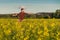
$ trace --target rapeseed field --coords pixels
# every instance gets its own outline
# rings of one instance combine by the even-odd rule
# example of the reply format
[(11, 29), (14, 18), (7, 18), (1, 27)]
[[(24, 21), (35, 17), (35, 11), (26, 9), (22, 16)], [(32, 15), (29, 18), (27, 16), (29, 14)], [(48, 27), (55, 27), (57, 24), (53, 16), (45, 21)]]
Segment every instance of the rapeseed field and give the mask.
[(60, 40), (60, 19), (25, 19), (21, 22), (18, 21), (18, 19), (2, 19), (4, 18), (0, 19), (0, 40)]

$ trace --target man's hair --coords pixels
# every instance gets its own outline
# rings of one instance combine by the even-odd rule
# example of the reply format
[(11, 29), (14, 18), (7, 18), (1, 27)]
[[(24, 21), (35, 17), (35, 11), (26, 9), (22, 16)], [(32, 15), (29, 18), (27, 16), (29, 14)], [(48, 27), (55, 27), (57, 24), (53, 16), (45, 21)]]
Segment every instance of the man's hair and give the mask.
[(24, 8), (21, 8), (21, 10), (24, 10)]

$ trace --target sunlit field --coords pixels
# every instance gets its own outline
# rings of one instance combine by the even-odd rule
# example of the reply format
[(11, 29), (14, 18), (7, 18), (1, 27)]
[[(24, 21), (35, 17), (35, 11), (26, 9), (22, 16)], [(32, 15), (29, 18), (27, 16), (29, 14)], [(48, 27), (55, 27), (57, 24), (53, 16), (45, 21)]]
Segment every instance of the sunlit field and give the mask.
[(21, 22), (18, 21), (18, 19), (2, 19), (4, 18), (0, 19), (0, 40), (60, 40), (60, 19), (25, 19)]

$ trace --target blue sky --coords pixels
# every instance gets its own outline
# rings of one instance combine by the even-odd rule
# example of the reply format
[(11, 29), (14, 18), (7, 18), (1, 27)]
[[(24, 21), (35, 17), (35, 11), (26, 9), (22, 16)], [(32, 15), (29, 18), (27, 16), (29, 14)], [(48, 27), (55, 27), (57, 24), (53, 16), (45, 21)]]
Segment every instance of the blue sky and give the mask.
[(0, 14), (1, 14), (9, 13), (20, 12), (19, 6), (20, 7), (21, 6), (25, 6), (25, 11), (28, 12), (34, 12), (32, 13), (37, 12), (55, 12), (56, 9), (60, 9), (60, 0), (0, 0)]

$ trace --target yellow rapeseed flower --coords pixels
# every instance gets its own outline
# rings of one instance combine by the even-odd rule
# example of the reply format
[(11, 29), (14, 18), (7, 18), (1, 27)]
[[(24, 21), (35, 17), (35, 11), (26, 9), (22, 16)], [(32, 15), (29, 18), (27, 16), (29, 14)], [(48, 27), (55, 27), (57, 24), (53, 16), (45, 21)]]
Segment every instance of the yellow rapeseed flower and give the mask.
[(58, 35), (60, 35), (60, 32), (58, 32)]
[(11, 31), (12, 30), (4, 30), (4, 32), (6, 35), (10, 35)]
[(51, 26), (54, 27), (55, 25), (55, 23), (51, 23)]
[(24, 38), (24, 40), (28, 40), (29, 38), (29, 36), (28, 36)]
[(33, 33), (35, 33), (35, 30), (32, 30)]
[(49, 33), (48, 32), (44, 32), (44, 36), (49, 36)]
[(38, 40), (41, 40), (41, 38), (38, 38)]
[(38, 31), (38, 34), (40, 34), (44, 31)]

